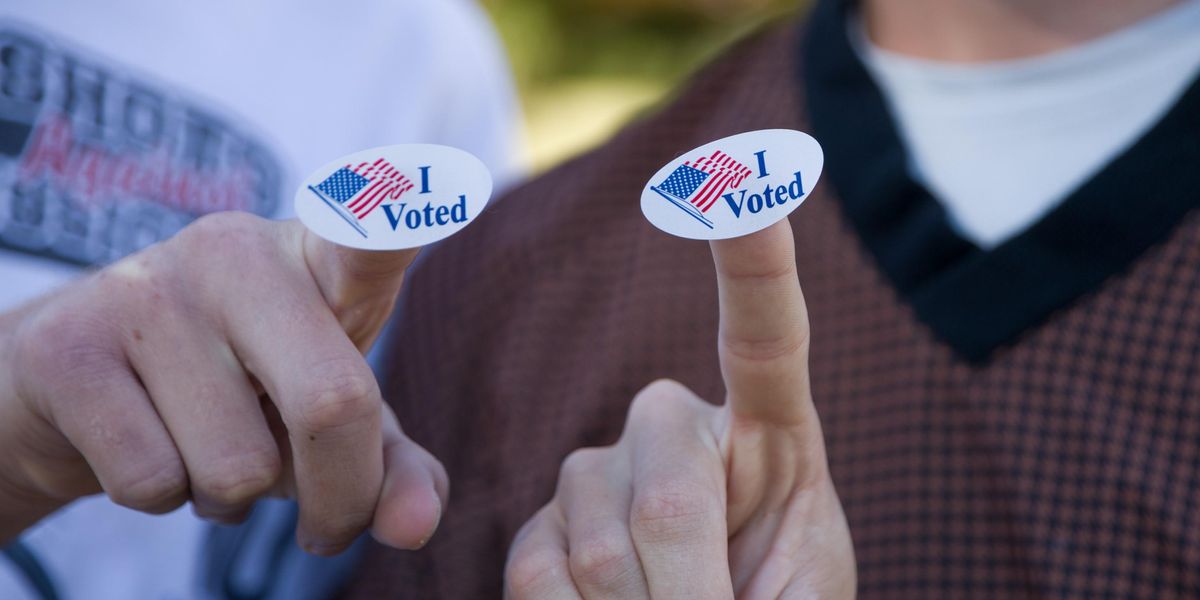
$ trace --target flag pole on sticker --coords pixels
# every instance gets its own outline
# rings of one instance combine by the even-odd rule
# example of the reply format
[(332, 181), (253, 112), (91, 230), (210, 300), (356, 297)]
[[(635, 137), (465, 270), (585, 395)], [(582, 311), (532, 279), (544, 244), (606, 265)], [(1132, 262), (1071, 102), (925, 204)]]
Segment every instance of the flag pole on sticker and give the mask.
[(480, 160), (465, 151), (445, 146), (425, 144), (412, 144), (374, 148), (349, 155), (325, 165), (306, 178), (295, 194), (295, 207), (298, 218), (313, 232), (330, 241), (341, 245), (368, 250), (391, 250), (420, 247), (445, 238), (464, 228), (480, 214), (490, 199), (494, 187), (489, 171)]
[(799, 131), (777, 129), (748, 132), (712, 142), (676, 158), (657, 172), (646, 185), (641, 200), (642, 213), (656, 228), (683, 238), (711, 240), (738, 237), (761, 230), (786, 217), (805, 200), (822, 172), (824, 160), (822, 148), (811, 136)]

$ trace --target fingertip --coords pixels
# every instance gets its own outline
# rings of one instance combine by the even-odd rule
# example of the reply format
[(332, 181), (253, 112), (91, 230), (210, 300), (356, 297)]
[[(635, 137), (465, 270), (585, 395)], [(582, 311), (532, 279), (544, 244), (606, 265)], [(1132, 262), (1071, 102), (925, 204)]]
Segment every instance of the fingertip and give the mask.
[(417, 550), (423, 548), (433, 536), (439, 526), (442, 514), (442, 502), (431, 481), (427, 487), (395, 490), (391, 494), (386, 493), (382, 499), (371, 529), (371, 533), (375, 540), (385, 545), (402, 550)]
[(394, 460), (389, 461), (388, 471), (371, 531), (373, 537), (382, 544), (401, 549), (417, 550), (425, 546), (438, 528), (449, 493), (448, 477), (441, 463), (415, 444), (405, 443)]

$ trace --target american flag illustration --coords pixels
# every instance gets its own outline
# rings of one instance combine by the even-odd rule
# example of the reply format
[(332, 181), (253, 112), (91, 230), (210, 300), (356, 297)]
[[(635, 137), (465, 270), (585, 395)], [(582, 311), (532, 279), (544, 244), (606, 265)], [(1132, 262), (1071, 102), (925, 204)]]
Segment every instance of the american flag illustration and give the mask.
[(706, 218), (705, 214), (727, 190), (740, 186), (752, 173), (751, 170), (723, 152), (718, 150), (708, 157), (686, 162), (671, 173), (663, 183), (652, 189), (677, 206), (710, 228), (714, 227), (712, 222)]
[(363, 236), (368, 236), (365, 229), (359, 222), (366, 217), (386, 200), (395, 200), (414, 187), (412, 182), (385, 159), (380, 158), (373, 162), (364, 162), (355, 166), (347, 165), (339, 169), (319, 184), (309, 188)]

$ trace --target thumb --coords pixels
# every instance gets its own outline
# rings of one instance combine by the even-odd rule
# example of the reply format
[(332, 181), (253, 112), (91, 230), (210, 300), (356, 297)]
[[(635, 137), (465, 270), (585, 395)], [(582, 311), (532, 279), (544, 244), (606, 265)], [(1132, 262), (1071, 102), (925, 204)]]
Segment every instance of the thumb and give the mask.
[(381, 251), (350, 248), (333, 243), (313, 233), (297, 220), (292, 225), (299, 228), (304, 260), (321, 293), (348, 335), (360, 349), (366, 351), (390, 315), (407, 269), (419, 253), (420, 248)]

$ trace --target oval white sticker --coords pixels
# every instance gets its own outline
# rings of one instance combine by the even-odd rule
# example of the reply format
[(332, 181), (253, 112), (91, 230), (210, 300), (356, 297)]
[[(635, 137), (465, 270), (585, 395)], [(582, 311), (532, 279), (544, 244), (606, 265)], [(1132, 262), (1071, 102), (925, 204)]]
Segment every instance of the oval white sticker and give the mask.
[(358, 152), (329, 163), (310, 175), (301, 185), (295, 194), (295, 210), (301, 221), (313, 232), (334, 243), (366, 250), (390, 250), (420, 247), (445, 238), (461, 230), (479, 215), (489, 201), (493, 188), (490, 172), (478, 158), (460, 149), (439, 145), (412, 144), (381, 147)]
[(818, 180), (823, 169), (824, 157), (819, 143), (807, 134), (792, 130), (775, 129), (747, 132), (712, 142), (679, 157), (657, 172), (644, 189), (641, 200), (642, 213), (656, 228), (683, 238), (709, 240), (733, 238), (759, 231), (783, 219), (802, 203)]

